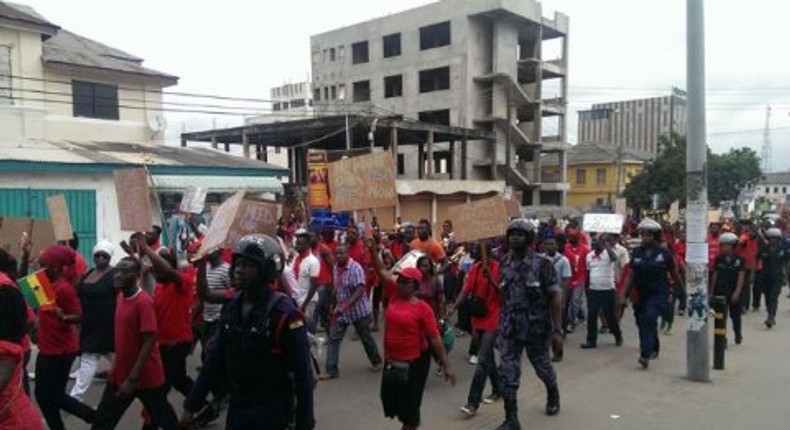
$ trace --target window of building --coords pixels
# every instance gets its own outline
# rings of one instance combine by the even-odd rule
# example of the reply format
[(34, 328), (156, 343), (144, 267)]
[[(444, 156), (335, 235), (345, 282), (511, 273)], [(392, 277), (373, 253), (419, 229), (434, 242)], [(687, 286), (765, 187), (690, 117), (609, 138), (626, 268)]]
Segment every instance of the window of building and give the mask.
[(281, 109), (284, 110), (288, 110), (289, 108), (289, 102), (285, 101), (281, 103)]
[(576, 183), (580, 185), (585, 184), (586, 182), (586, 170), (584, 169), (577, 169), (576, 172)]
[(402, 75), (394, 75), (392, 76), (388, 76), (384, 78), (385, 98), (398, 97), (402, 96)]
[(11, 57), (11, 46), (7, 45), (0, 45), (0, 105), (9, 105), (13, 104), (12, 81), (11, 74), (12, 76)]
[(354, 43), (352, 46), (352, 63), (357, 64), (368, 63), (369, 59), (368, 41), (361, 41), (363, 42)]
[(450, 45), (451, 41), (451, 30), (450, 21), (439, 23), (420, 28), (420, 49), (425, 50), (443, 46)]
[(401, 55), (401, 33), (396, 33), (389, 35), (383, 37), (383, 57), (386, 58), (393, 57)]
[(314, 93), (313, 97), (315, 101), (320, 101), (321, 99), (321, 92), (320, 88), (316, 88), (315, 90), (314, 88)]
[(398, 154), (397, 157), (397, 174), (400, 175), (404, 175), (405, 173), (405, 155), (403, 154)]
[(331, 100), (336, 100), (337, 98), (337, 89), (335, 85), (331, 86), (331, 92), (330, 96)]
[(329, 101), (330, 100), (329, 87), (324, 87), (324, 99), (325, 101)]
[(339, 100), (344, 100), (346, 99), (346, 95), (345, 86), (344, 84), (340, 84), (338, 87), (338, 96)]
[(419, 121), (427, 123), (442, 125), (450, 125), (450, 110), (448, 109), (443, 110), (423, 111), (418, 113), (418, 117)]
[(329, 59), (332, 63), (333, 62), (336, 60), (336, 49), (334, 48), (330, 48), (329, 51)]
[(113, 85), (101, 84), (74, 80), (76, 81), (72, 81), (73, 113), (74, 117), (83, 117), (100, 119), (115, 120), (119, 120), (118, 86)]
[(787, 187), (782, 187), (782, 193), (785, 194), (787, 193)]
[(360, 102), (369, 101), (371, 97), (370, 90), (370, 83), (369, 79), (364, 81), (353, 82), (353, 102)]
[(450, 66), (420, 71), (419, 78), (420, 92), (423, 93), (450, 89)]
[(778, 192), (778, 187), (774, 187), (773, 191), (776, 195)]
[(303, 99), (295, 99), (290, 102), (290, 107), (293, 108), (304, 107), (305, 105), (305, 100)]
[(601, 168), (603, 169), (597, 169), (596, 172), (596, 184), (599, 185), (605, 185), (606, 183), (606, 172), (607, 174), (606, 169)]
[(345, 47), (343, 46), (339, 46), (338, 49), (338, 59), (339, 61), (343, 61), (345, 56)]
[(273, 103), (272, 108), (273, 111), (279, 111), (281, 110), (281, 106), (279, 102), (275, 103)]

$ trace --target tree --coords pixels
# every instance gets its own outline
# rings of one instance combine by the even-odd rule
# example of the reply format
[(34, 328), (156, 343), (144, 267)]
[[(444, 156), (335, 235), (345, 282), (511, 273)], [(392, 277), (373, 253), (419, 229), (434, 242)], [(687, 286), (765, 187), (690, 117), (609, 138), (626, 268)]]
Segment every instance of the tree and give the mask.
[[(624, 193), (630, 207), (647, 208), (652, 205), (652, 194), (659, 194), (659, 207), (666, 208), (674, 201), (679, 200), (682, 206), (685, 205), (686, 153), (686, 139), (682, 136), (674, 134), (661, 136), (660, 144), (663, 149), (659, 156), (645, 164), (644, 170), (632, 179), (626, 188)], [(760, 161), (755, 152), (749, 148), (744, 147), (721, 154), (713, 154), (708, 147), (708, 196), (710, 204), (717, 207), (722, 201), (735, 199), (741, 189), (749, 182), (755, 182), (761, 177)]]

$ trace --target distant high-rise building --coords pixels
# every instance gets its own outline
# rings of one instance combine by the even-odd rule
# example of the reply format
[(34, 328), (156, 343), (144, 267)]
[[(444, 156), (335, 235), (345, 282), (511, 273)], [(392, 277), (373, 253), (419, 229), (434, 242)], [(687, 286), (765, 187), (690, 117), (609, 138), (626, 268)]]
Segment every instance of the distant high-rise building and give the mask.
[(686, 133), (686, 105), (685, 92), (674, 88), (672, 94), (667, 96), (605, 103), (593, 104), (590, 110), (579, 111), (578, 143), (595, 143), (644, 151), (656, 155), (660, 152), (659, 141), (660, 136), (674, 132), (682, 135)]

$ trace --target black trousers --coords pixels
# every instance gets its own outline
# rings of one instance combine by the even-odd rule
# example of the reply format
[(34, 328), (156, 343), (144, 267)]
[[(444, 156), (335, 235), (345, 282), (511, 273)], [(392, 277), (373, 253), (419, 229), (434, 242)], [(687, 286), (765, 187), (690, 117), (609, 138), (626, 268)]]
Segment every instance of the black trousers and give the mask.
[(186, 368), (186, 360), (191, 350), (191, 343), (185, 342), (183, 343), (164, 345), (160, 345), (160, 352), (164, 370), (167, 385), (174, 388), (180, 393), (187, 397), (195, 382), (188, 376)]
[(178, 419), (173, 408), (167, 401), (168, 386), (163, 386), (153, 389), (137, 389), (131, 397), (119, 398), (116, 394), (118, 389), (113, 384), (107, 383), (96, 414), (96, 419), (91, 430), (111, 430), (115, 428), (125, 412), (135, 398), (140, 400), (151, 417), (154, 425), (165, 430), (175, 430), (179, 429)]
[(591, 344), (596, 344), (598, 335), (598, 320), (597, 316), (603, 309), (603, 314), (610, 332), (617, 337), (621, 335), (618, 321), (615, 317), (614, 309), (615, 305), (615, 290), (593, 290), (589, 289), (587, 293), (588, 314), (587, 325), (587, 342)]
[(755, 274), (754, 280), (752, 286), (752, 308), (757, 311), (760, 307), (764, 290), (764, 278), (762, 270), (757, 270)]
[(77, 354), (57, 355), (38, 354), (35, 369), (36, 378), (35, 389), (35, 397), (42, 414), (50, 430), (65, 430), (62, 418), (60, 414), (61, 409), (79, 418), (88, 423), (93, 423), (95, 416), (95, 410), (84, 404), (66, 393), (66, 387), (72, 365)]

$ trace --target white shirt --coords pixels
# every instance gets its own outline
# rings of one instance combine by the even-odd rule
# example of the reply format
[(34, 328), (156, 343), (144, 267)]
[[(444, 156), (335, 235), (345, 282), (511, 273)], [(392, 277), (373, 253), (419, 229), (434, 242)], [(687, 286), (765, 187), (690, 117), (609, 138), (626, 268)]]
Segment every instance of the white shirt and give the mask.
[(586, 261), (589, 274), (589, 289), (598, 291), (605, 290), (611, 290), (615, 289), (614, 275), (615, 273), (615, 261), (611, 260), (607, 251), (603, 250), (599, 255), (595, 255), (595, 251), (591, 251), (587, 256)]
[(612, 248), (617, 258), (616, 262), (615, 271), (615, 276), (616, 281), (619, 280), (622, 269), (629, 263), (630, 259), (629, 253), (627, 248), (618, 243)]
[[(297, 259), (295, 258), (293, 262), (288, 268), (296, 279), (298, 288), (293, 292), (294, 298), (299, 306), (303, 304), (307, 297), (311, 287), (311, 279), (319, 277), (320, 269), (320, 262), (317, 257), (310, 253), (301, 260), (298, 275), (296, 271), (295, 263)], [(312, 298), (311, 302), (317, 302), (318, 298), (318, 294), (314, 294)]]

